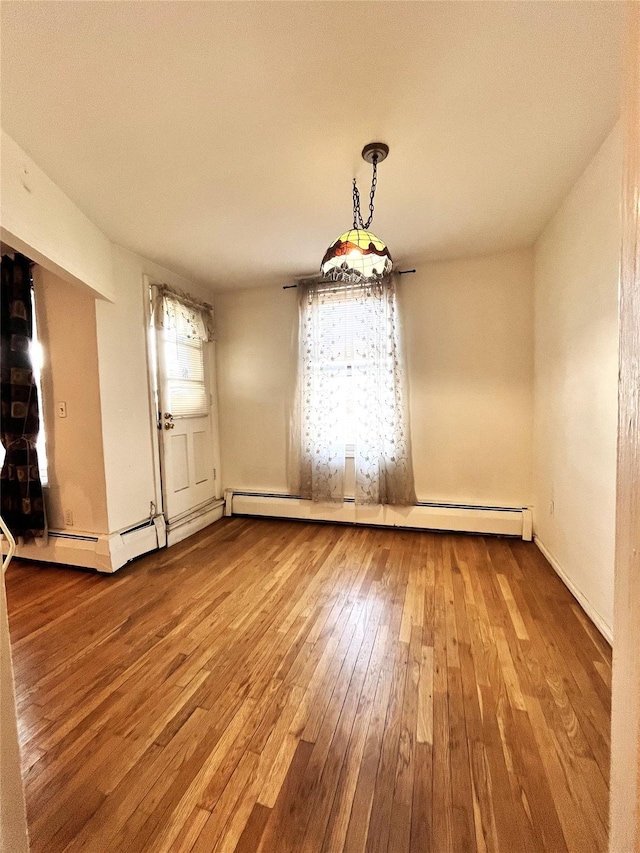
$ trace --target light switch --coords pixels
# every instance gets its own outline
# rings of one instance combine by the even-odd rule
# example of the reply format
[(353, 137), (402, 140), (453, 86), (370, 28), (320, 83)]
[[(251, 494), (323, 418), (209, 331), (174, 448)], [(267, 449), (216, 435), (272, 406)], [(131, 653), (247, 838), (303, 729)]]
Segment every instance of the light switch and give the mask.
[(67, 405), (65, 401), (60, 401), (57, 405), (58, 417), (63, 418), (67, 418)]

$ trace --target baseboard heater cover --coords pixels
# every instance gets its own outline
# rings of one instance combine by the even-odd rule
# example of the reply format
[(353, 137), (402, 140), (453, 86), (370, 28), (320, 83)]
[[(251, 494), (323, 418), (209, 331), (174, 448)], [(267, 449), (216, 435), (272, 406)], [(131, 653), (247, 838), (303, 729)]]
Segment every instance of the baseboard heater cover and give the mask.
[(120, 532), (114, 536), (110, 537), (109, 548), (111, 560), (111, 572), (115, 571), (134, 559), (164, 546), (166, 539), (164, 516), (159, 515), (153, 518)]
[(167, 526), (167, 545), (171, 546), (181, 541), (218, 520), (222, 518), (224, 511), (224, 499), (216, 499), (193, 512), (185, 514), (179, 518), (170, 520)]
[(318, 504), (295, 495), (228, 490), (225, 493), (225, 514), (258, 516), (379, 526), (398, 527), (520, 537), (529, 541), (532, 535), (531, 511), (525, 507), (502, 507), (432, 502), (421, 502), (409, 507), (375, 506), (357, 506), (352, 498), (347, 498), (343, 503), (334, 505)]
[[(97, 534), (56, 530), (49, 530), (47, 544), (38, 544), (33, 540), (17, 546), (16, 555), (22, 558), (97, 570), (103, 573), (113, 573), (131, 560), (157, 549), (165, 544), (165, 523), (162, 515), (145, 520), (115, 533), (107, 534)], [(7, 541), (3, 539), (3, 550)]]
[[(31, 541), (17, 547), (15, 555), (27, 559), (93, 569), (103, 573), (113, 573), (132, 560), (165, 546), (173, 545), (221, 518), (223, 514), (224, 500), (217, 499), (167, 524), (161, 514), (111, 534), (98, 534), (57, 530), (49, 530), (47, 544), (43, 545)], [(8, 544), (3, 538), (2, 543), (3, 550)]]

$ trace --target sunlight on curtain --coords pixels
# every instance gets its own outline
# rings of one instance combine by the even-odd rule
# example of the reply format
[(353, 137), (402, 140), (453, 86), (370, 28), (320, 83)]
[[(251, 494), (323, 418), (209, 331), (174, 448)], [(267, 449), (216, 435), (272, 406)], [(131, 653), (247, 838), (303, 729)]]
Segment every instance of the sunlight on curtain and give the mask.
[[(159, 283), (151, 286), (152, 323), (161, 333), (162, 358), (161, 362), (165, 376), (167, 396), (166, 404), (174, 417), (198, 417), (208, 414), (210, 401), (206, 385), (203, 343), (213, 340), (213, 310), (210, 304), (197, 299), (186, 292)], [(154, 360), (159, 354), (154, 350)]]
[(390, 277), (372, 286), (344, 285), (331, 282), (307, 282), (300, 285), (300, 298), (298, 407), (301, 497), (320, 502), (341, 502), (344, 496), (344, 474), (346, 446), (353, 443), (355, 466), (355, 499), (357, 504), (381, 504), (410, 505), (415, 503), (406, 393), (395, 282)]

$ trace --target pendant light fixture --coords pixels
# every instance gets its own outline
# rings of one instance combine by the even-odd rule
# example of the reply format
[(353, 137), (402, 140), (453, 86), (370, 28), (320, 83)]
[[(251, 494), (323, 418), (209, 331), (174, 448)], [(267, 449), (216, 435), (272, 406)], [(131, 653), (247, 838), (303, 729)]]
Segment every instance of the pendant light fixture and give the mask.
[(362, 158), (373, 166), (368, 219), (364, 223), (360, 208), (360, 197), (355, 177), (353, 181), (353, 228), (338, 237), (330, 246), (325, 254), (321, 264), (321, 275), (325, 280), (364, 284), (378, 281), (391, 272), (393, 264), (391, 256), (384, 242), (369, 230), (374, 214), (374, 200), (377, 183), (377, 166), (388, 156), (389, 148), (385, 143), (376, 142), (366, 145), (362, 152)]

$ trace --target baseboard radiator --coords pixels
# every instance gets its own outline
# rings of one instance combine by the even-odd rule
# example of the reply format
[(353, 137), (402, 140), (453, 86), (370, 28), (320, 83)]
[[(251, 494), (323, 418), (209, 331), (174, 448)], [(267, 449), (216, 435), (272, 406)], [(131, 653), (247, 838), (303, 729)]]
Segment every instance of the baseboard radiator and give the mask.
[(370, 507), (356, 506), (353, 499), (346, 499), (342, 504), (330, 505), (317, 504), (294, 495), (227, 490), (225, 494), (225, 515), (241, 515), (366, 525), (411, 528), (429, 530), (512, 536), (530, 541), (532, 537), (532, 521), (530, 509), (522, 507), (498, 507), (422, 502), (410, 507), (374, 506)]
[[(49, 530), (46, 542), (30, 541), (17, 546), (16, 555), (22, 558), (92, 569), (105, 573), (113, 573), (132, 560), (165, 546), (175, 544), (223, 517), (224, 503), (223, 499), (215, 499), (172, 520), (171, 524), (166, 523), (163, 515), (157, 515), (109, 535), (82, 531)], [(2, 539), (2, 551), (6, 551), (8, 544)]]
[(168, 521), (166, 527), (167, 545), (171, 546), (187, 538), (207, 526), (223, 517), (224, 509), (224, 503), (222, 499), (216, 498), (179, 516)]
[(74, 532), (62, 530), (49, 530), (46, 543), (31, 540), (17, 546), (16, 555), (22, 558), (92, 569), (105, 573), (113, 573), (132, 560), (164, 545), (166, 537), (164, 517), (156, 516), (117, 532), (109, 534), (96, 534), (89, 532)]

